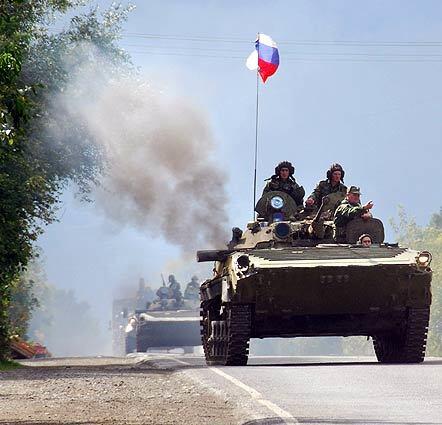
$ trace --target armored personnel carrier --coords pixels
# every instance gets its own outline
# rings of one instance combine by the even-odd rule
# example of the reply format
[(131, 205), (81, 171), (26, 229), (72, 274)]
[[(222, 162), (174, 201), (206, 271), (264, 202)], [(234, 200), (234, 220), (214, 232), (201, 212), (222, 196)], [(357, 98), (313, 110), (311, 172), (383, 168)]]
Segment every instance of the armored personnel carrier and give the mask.
[[(215, 261), (214, 276), (203, 283), (200, 290), (201, 304), (201, 334), (207, 365), (246, 365), (248, 358), (249, 338), (287, 337), (344, 336), (362, 335), (372, 337), (378, 361), (385, 363), (418, 363), (424, 360), (431, 299), (431, 254), (384, 243), (384, 231), (382, 221), (372, 218), (368, 220), (355, 219), (346, 226), (346, 242), (337, 244), (333, 238), (333, 223), (330, 219), (337, 200), (330, 195), (324, 199), (320, 208), (315, 214), (307, 215), (298, 208), (290, 196), (282, 192), (268, 192), (257, 202), (258, 219), (248, 224), (244, 232), (237, 228), (233, 228), (233, 237), (226, 250), (197, 251), (197, 261)], [(373, 238), (373, 245), (367, 248), (356, 244), (358, 237), (368, 232)]]
[(186, 348), (201, 345), (199, 330), (199, 325), (198, 300), (191, 298), (177, 298), (171, 293), (170, 288), (163, 286), (157, 292), (158, 298), (145, 309), (138, 309), (129, 319), (126, 329), (126, 353), (136, 352), (145, 352), (150, 349), (168, 349), (181, 347)]

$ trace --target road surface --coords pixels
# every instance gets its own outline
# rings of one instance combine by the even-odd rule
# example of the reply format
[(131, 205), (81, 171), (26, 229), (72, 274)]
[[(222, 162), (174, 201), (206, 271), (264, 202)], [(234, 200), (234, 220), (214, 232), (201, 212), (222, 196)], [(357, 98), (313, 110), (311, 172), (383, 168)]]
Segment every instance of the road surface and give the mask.
[(202, 357), (180, 354), (156, 353), (130, 355), (124, 358), (73, 358), (24, 361), (25, 367), (10, 371), (0, 372), (0, 424), (69, 425), (75, 424), (114, 425), (120, 424), (141, 425), (149, 424), (174, 425), (257, 425), (298, 424), (343, 425), (354, 424), (409, 425), (442, 424), (442, 358), (427, 358), (423, 364), (409, 365), (381, 365), (371, 357), (251, 357), (246, 367), (207, 367)]
[(174, 356), (150, 359), (161, 367), (179, 369), (191, 378), (206, 386), (233, 396), (239, 407), (251, 414), (247, 424), (348, 424), (407, 424), (411, 425), (442, 424), (442, 358), (428, 358), (423, 364), (403, 365), (381, 365), (374, 358), (330, 357), (251, 357), (246, 367), (205, 367), (203, 359), (199, 357), (179, 356)]

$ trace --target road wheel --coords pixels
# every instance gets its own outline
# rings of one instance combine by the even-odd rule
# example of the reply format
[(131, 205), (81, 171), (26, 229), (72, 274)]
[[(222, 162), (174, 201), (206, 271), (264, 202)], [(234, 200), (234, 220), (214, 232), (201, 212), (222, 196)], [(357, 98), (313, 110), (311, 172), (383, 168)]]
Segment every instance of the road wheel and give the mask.
[(408, 312), (407, 324), (404, 332), (400, 334), (375, 336), (373, 339), (374, 349), (379, 362), (384, 363), (419, 363), (424, 360), (425, 354), (427, 336), (430, 310), (429, 308), (417, 309), (411, 308)]
[(207, 365), (247, 365), (251, 322), (251, 309), (249, 305), (226, 305), (221, 313), (219, 307), (221, 303), (210, 302), (212, 303), (203, 303), (201, 313), (201, 330), (202, 342)]

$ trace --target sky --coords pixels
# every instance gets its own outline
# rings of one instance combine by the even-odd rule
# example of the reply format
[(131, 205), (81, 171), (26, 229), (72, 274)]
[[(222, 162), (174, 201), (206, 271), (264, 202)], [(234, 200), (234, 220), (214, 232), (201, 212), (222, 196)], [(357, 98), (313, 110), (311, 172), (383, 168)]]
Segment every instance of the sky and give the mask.
[[(256, 76), (244, 66), (258, 32), (270, 35), (279, 46), (280, 66), (276, 74), (259, 86), (259, 144), (257, 177), (259, 193), (278, 162), (289, 159), (295, 166), (295, 179), (310, 193), (318, 181), (324, 179), (330, 163), (339, 162), (345, 169), (345, 184), (361, 186), (362, 201), (374, 200), (373, 214), (385, 222), (388, 241), (395, 241), (388, 220), (396, 215), (399, 204), (421, 224), (427, 223), (431, 214), (438, 211), (442, 203), (439, 185), (442, 175), (440, 163), (442, 126), (441, 112), (442, 30), (440, 23), (442, 3), (438, 1), (356, 1), (352, 0), (284, 1), (174, 1), (150, 2), (138, 0), (125, 25), (120, 45), (127, 50), (140, 73), (157, 90), (184, 97), (200, 109), (208, 121), (216, 146), (213, 158), (225, 174), (228, 202), (229, 226), (243, 227), (252, 218), (256, 98)], [(50, 282), (61, 288), (74, 289), (80, 299), (87, 299), (102, 319), (110, 318), (110, 306), (117, 287), (120, 294), (142, 276), (154, 287), (160, 286), (160, 273), (175, 273), (182, 283), (188, 282), (193, 273), (207, 278), (211, 269), (181, 258), (178, 248), (134, 228), (113, 226), (94, 205), (81, 203), (68, 191), (64, 194), (58, 222), (49, 226), (39, 242), (44, 251), (47, 274)], [(110, 1), (91, 2), (105, 8)]]

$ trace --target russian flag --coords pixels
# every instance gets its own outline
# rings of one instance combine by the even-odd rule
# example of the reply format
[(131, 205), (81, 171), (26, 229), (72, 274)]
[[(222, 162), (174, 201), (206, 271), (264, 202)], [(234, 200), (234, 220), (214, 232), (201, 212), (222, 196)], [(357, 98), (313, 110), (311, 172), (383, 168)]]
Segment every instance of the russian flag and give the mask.
[(248, 58), (246, 64), (249, 69), (254, 70), (258, 69), (258, 71), (264, 83), (266, 82), (267, 78), (274, 74), (278, 68), (279, 64), (279, 54), (277, 46), (270, 36), (263, 34), (259, 34), (255, 44), (255, 50)]

